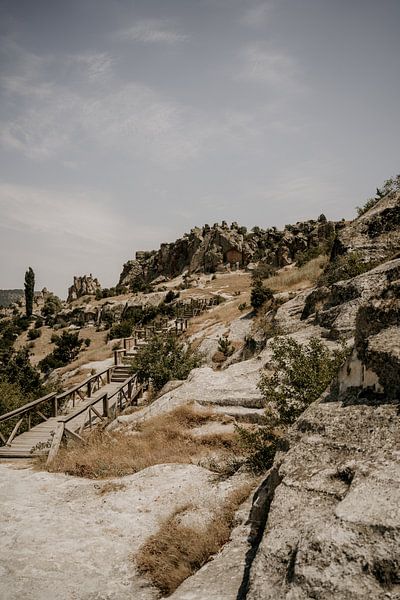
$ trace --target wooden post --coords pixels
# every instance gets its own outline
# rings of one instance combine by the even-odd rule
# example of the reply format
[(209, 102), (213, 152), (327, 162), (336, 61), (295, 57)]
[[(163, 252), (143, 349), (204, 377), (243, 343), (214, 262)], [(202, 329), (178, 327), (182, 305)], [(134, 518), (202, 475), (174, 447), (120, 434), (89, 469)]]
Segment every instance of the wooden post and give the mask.
[(111, 371), (110, 367), (107, 371), (107, 383), (109, 384), (111, 381)]
[(108, 394), (104, 394), (106, 395), (103, 398), (103, 414), (105, 417), (109, 418), (109, 407)]
[(128, 396), (129, 400), (131, 400), (132, 394), (132, 381), (131, 379), (128, 383)]
[[(58, 399), (56, 395), (53, 399), (52, 411), (52, 415), (53, 417), (57, 417), (58, 413)], [(30, 427), (30, 414), (29, 416), (29, 429)]]
[(53, 438), (51, 447), (48, 456), (46, 464), (49, 466), (56, 456), (58, 452), (62, 439), (64, 432), (64, 428), (65, 426), (63, 422), (59, 422)]
[(29, 410), (27, 417), (27, 421), (28, 431), (30, 431), (31, 427), (31, 413)]
[(92, 394), (92, 380), (89, 380), (87, 383), (87, 394), (88, 398), (90, 398)]

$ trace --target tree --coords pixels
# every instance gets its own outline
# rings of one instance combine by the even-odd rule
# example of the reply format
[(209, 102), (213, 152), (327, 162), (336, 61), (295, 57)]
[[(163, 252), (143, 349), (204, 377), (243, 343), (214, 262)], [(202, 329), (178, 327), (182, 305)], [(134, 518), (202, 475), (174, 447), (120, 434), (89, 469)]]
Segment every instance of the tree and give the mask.
[(31, 267), (25, 272), (25, 282), (24, 286), (25, 292), (26, 314), (27, 317), (32, 317), (33, 307), (34, 291), (35, 277), (34, 273)]
[(173, 379), (186, 379), (192, 369), (201, 365), (201, 356), (197, 353), (185, 348), (185, 346), (172, 334), (154, 336), (147, 345), (140, 349), (132, 362), (132, 370), (137, 376), (140, 382), (150, 381), (156, 391), (160, 390), (167, 382)]
[(255, 279), (252, 285), (251, 294), (251, 299), (250, 299), (252, 307), (257, 311), (266, 301), (272, 300), (273, 296), (273, 292), (270, 288), (264, 287), (261, 279)]

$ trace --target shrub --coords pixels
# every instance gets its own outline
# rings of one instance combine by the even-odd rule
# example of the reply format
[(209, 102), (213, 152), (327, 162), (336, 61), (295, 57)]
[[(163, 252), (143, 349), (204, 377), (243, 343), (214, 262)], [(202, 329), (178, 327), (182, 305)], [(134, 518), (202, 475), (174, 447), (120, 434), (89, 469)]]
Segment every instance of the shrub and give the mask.
[(400, 174), (386, 180), (381, 188), (377, 188), (375, 197), (368, 199), (362, 207), (356, 207), (358, 217), (359, 217), (375, 206), (380, 199), (387, 195), (391, 193), (400, 191)]
[(166, 295), (164, 302), (167, 304), (171, 303), (174, 300), (180, 296), (179, 292), (175, 293), (174, 292), (173, 290), (169, 290)]
[(36, 329), (32, 329), (28, 330), (27, 336), (29, 340), (34, 340), (40, 337), (41, 336), (41, 332), (40, 330), (35, 328)]
[(276, 274), (277, 268), (269, 264), (263, 262), (259, 262), (252, 272), (252, 278), (253, 280), (262, 279), (266, 279), (271, 277)]
[(150, 381), (155, 391), (159, 391), (167, 382), (173, 379), (186, 379), (192, 369), (198, 367), (201, 363), (201, 355), (184, 347), (173, 334), (167, 334), (165, 335), (157, 335), (152, 338), (147, 345), (141, 348), (131, 363), (133, 372), (136, 373), (139, 381), (144, 382)]
[(91, 339), (90, 338), (86, 338), (84, 341), (84, 343), (87, 348), (89, 347), (91, 343)]
[(114, 324), (111, 328), (109, 334), (109, 339), (124, 338), (130, 337), (132, 335), (132, 331), (135, 324), (130, 320), (124, 320), (119, 323)]
[(247, 308), (247, 306), (246, 302), (242, 302), (244, 303), (240, 303), (238, 307), (238, 310), (241, 311), (241, 312)]
[(328, 263), (317, 282), (319, 286), (329, 286), (338, 281), (347, 280), (368, 271), (374, 267), (376, 263), (363, 261), (362, 255), (358, 252), (354, 251), (344, 255), (336, 257), (335, 259)]
[(34, 326), (36, 329), (40, 329), (44, 324), (44, 322), (42, 318), (38, 317), (35, 322)]
[(259, 310), (267, 301), (272, 300), (273, 296), (273, 292), (270, 288), (264, 287), (262, 282), (260, 279), (256, 279), (252, 284), (250, 301), (252, 306), (255, 311)]
[(224, 335), (218, 338), (218, 351), (222, 353), (225, 358), (229, 357), (233, 354), (235, 350), (234, 347), (229, 340), (227, 335)]
[(277, 449), (278, 439), (273, 430), (266, 426), (262, 426), (254, 430), (249, 430), (243, 427), (237, 426), (236, 428), (239, 438), (239, 442), (247, 455), (247, 467), (254, 473), (261, 473), (272, 466)]
[(303, 346), (291, 338), (277, 338), (272, 343), (272, 365), (275, 369), (273, 375), (265, 374), (261, 376), (259, 387), (267, 403), (264, 425), (254, 430), (247, 430), (242, 427), (236, 427), (240, 442), (247, 455), (247, 465), (253, 472), (261, 472), (271, 467), (276, 451), (285, 445), (284, 433), (286, 428), (294, 422), (306, 408), (322, 394), (334, 377), (347, 354), (347, 350), (344, 345), (341, 349), (330, 352), (318, 338), (311, 338), (308, 344)]
[(273, 352), (271, 363), (274, 369), (273, 375), (263, 374), (259, 383), (259, 387), (269, 407), (267, 411), (272, 423), (278, 425), (291, 425), (305, 409), (321, 395), (336, 374), (348, 353), (344, 345), (341, 349), (331, 352), (318, 338), (311, 338), (307, 345), (302, 345), (291, 338), (275, 338), (271, 344)]
[(52, 326), (54, 322), (54, 317), (57, 313), (61, 311), (62, 307), (61, 299), (52, 294), (46, 298), (44, 305), (41, 312), (45, 319), (47, 325)]
[(40, 373), (30, 362), (27, 348), (22, 348), (17, 352), (12, 349), (3, 355), (0, 364), (0, 377), (12, 384), (16, 384), (25, 395), (34, 394), (38, 396), (42, 395), (43, 390), (40, 379)]
[(78, 355), (82, 345), (84, 342), (78, 338), (78, 332), (68, 332), (64, 331), (61, 335), (53, 334), (50, 340), (55, 343), (56, 347), (50, 354), (40, 361), (39, 368), (46, 373), (55, 368), (58, 368), (72, 362)]

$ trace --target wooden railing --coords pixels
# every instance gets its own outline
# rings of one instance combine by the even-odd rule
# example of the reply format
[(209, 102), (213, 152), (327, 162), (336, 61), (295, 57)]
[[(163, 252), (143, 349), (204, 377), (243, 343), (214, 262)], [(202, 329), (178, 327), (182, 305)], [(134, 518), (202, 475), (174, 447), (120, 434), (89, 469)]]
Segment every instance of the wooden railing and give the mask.
[[(119, 412), (128, 406), (136, 403), (143, 392), (143, 386), (138, 384), (136, 376), (134, 375), (122, 383), (120, 387), (112, 394), (109, 396), (107, 392), (89, 401), (66, 416), (59, 416), (57, 426), (53, 438), (47, 460), (47, 465), (53, 461), (57, 454), (64, 437), (69, 437), (83, 444), (87, 443), (82, 436), (83, 429), (87, 427), (91, 428), (95, 424), (97, 420), (103, 421), (107, 421), (111, 418), (115, 418)], [(86, 412), (79, 427), (75, 430), (68, 425), (75, 419)]]
[(19, 431), (23, 424), (29, 432), (33, 424), (33, 417), (39, 417), (39, 422), (47, 420), (49, 418), (41, 411), (51, 407), (51, 416), (57, 417), (58, 413), (58, 398), (55, 392), (40, 398), (35, 400), (23, 406), (13, 410), (0, 416), (0, 424), (17, 419), (15, 424), (10, 434), (6, 437), (0, 431), (0, 438), (5, 446), (9, 446)]
[(76, 399), (83, 400), (86, 398), (90, 398), (94, 392), (98, 391), (103, 385), (110, 384), (113, 367), (109, 367), (89, 377), (80, 383), (62, 393), (57, 396), (59, 403), (63, 402), (64, 407), (70, 402), (72, 403), (72, 407), (75, 407)]

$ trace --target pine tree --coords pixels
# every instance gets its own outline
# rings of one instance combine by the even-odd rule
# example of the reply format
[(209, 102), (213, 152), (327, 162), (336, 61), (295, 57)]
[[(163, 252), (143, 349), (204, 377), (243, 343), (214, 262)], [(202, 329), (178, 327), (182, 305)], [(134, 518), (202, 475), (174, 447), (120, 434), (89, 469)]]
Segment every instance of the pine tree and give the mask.
[(24, 286), (25, 292), (26, 314), (27, 317), (32, 317), (33, 307), (34, 291), (35, 277), (34, 273), (31, 267), (25, 272), (25, 282)]

